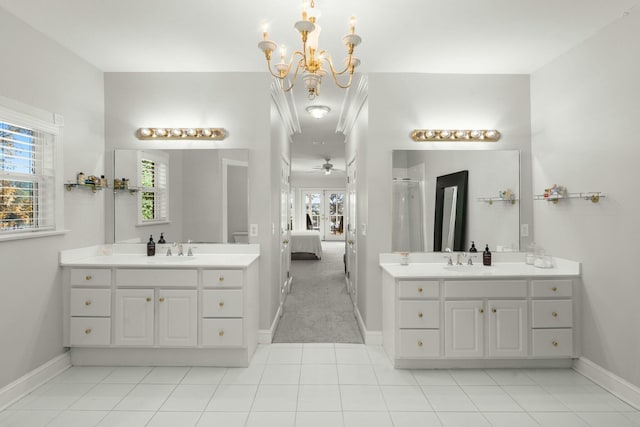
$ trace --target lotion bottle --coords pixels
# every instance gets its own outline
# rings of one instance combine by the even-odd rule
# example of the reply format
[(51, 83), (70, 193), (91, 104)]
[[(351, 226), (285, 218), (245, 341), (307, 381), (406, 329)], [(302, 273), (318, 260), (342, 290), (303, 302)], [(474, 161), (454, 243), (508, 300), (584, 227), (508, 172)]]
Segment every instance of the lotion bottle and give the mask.
[(473, 240), (471, 243), (471, 248), (470, 246), (469, 252), (476, 253), (477, 253), (477, 248), (475, 247), (475, 243)]
[(491, 253), (488, 247), (488, 244), (487, 244), (483, 253), (483, 265), (486, 266), (491, 266)]
[(147, 244), (147, 256), (155, 256), (156, 245), (153, 239), (152, 235), (150, 235), (150, 238)]

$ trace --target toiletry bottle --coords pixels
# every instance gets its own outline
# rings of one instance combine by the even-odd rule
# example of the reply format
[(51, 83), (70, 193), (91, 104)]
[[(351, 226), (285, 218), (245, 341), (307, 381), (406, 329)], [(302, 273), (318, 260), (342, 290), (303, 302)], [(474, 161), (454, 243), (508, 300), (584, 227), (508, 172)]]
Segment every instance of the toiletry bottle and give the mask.
[(486, 266), (491, 266), (491, 253), (488, 247), (488, 244), (487, 244), (483, 253), (483, 265)]
[(469, 252), (477, 253), (475, 252), (477, 252), (477, 248), (475, 247), (475, 243), (473, 240), (471, 243), (471, 248), (470, 246)]
[(155, 256), (155, 253), (156, 245), (153, 239), (152, 235), (150, 235), (150, 238), (147, 244), (147, 256)]
[(85, 184), (85, 174), (83, 172), (79, 172), (77, 175), (77, 184)]
[(104, 175), (101, 175), (100, 180), (100, 186), (104, 188), (107, 188), (108, 186), (108, 182)]
[(158, 244), (163, 244), (167, 242), (165, 240), (163, 234), (162, 232), (158, 241)]

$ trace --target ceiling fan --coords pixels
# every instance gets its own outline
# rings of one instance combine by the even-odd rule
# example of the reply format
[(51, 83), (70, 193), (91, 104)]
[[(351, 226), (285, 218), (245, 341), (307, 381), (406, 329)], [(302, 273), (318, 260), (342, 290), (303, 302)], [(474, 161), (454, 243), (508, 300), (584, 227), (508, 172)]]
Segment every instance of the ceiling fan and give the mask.
[(339, 169), (334, 168), (334, 165), (330, 163), (330, 157), (329, 159), (328, 157), (324, 159), (325, 163), (320, 166), (317, 166), (312, 169), (316, 170), (320, 170), (324, 171), (325, 175), (329, 175), (333, 170), (338, 171)]

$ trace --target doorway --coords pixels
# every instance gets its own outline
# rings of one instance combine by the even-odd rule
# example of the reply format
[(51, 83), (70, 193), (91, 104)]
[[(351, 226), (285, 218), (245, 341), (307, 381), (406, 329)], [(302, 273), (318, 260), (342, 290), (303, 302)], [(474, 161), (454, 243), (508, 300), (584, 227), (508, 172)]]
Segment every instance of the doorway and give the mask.
[(306, 224), (306, 229), (319, 231), (322, 239), (326, 241), (331, 241), (344, 240), (344, 223), (345, 191), (341, 189), (303, 189), (301, 200), (302, 205), (300, 211), (304, 215), (303, 224)]

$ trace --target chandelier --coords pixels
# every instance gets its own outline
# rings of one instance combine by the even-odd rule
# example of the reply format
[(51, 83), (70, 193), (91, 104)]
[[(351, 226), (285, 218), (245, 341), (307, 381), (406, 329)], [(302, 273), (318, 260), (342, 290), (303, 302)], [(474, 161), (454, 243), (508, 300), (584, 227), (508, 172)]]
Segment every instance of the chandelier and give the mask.
[[(289, 92), (293, 87), (298, 74), (302, 73), (302, 79), (308, 92), (308, 98), (313, 99), (320, 94), (320, 86), (323, 78), (329, 71), (337, 87), (345, 89), (352, 84), (354, 69), (360, 65), (360, 60), (353, 56), (354, 48), (361, 43), (361, 37), (355, 34), (355, 17), (351, 16), (349, 34), (345, 35), (342, 39), (347, 48), (348, 55), (346, 59), (342, 70), (336, 70), (331, 59), (329, 52), (319, 49), (319, 37), (321, 28), (316, 21), (315, 0), (311, 0), (309, 12), (305, 3), (303, 3), (302, 20), (296, 22), (294, 26), (300, 34), (302, 42), (302, 50), (294, 52), (286, 63), (286, 50), (282, 46), (280, 52), (280, 62), (271, 67), (271, 54), (278, 48), (275, 42), (268, 40), (267, 26), (263, 26), (263, 40), (257, 46), (264, 52), (269, 72), (278, 80), (283, 91)], [(347, 84), (341, 84), (338, 78), (348, 72), (349, 76)], [(285, 86), (285, 79), (291, 75), (295, 63), (295, 67), (289, 87)], [(322, 66), (327, 65), (328, 69)]]

